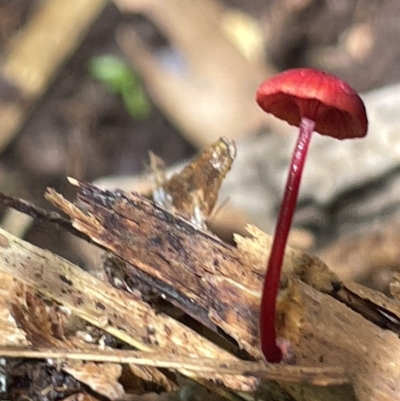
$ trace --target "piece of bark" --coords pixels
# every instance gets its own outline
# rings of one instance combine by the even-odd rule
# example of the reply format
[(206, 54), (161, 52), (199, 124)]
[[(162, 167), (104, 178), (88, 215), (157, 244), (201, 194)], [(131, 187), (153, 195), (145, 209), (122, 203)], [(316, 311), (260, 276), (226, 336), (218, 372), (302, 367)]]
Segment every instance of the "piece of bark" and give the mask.
[[(151, 277), (152, 282), (165, 297), (205, 324), (210, 321), (233, 337), (251, 356), (261, 358), (258, 342), (258, 311), (263, 272), (269, 248), (270, 237), (254, 229), (252, 234), (255, 239), (243, 239), (238, 249), (222, 243), (216, 237), (196, 229), (178, 216), (172, 215), (137, 195), (103, 191), (86, 184), (75, 182), (79, 186), (78, 197), (85, 203), (88, 210), (84, 213), (51, 190), (46, 197), (72, 217), (74, 226), (125, 261), (126, 275), (139, 271)], [(278, 327), (279, 335), (290, 340), (299, 363), (309, 366), (333, 366), (337, 363), (348, 371), (357, 396), (359, 400), (376, 400), (380, 393), (388, 399), (396, 400), (400, 375), (395, 356), (387, 349), (397, 349), (400, 344), (398, 337), (391, 331), (381, 329), (333, 297), (343, 286), (334, 274), (319, 260), (289, 248), (285, 256), (283, 287), (278, 305)], [(315, 287), (304, 284), (300, 279)]]
[[(92, 186), (80, 183), (81, 189), (78, 194), (79, 198), (89, 206), (90, 214), (84, 214), (75, 206), (64, 200), (52, 190), (48, 191), (47, 198), (71, 217), (75, 227), (128, 263), (125, 267), (125, 275), (145, 279), (141, 272), (147, 273), (149, 283), (161, 293), (171, 302), (212, 330), (216, 331), (215, 325), (220, 326), (222, 321), (229, 326), (227, 333), (237, 340), (244, 349), (256, 358), (261, 358), (258, 340), (258, 324), (259, 292), (262, 286), (263, 262), (266, 256), (263, 242), (257, 244), (258, 253), (252, 248), (250, 252), (251, 256), (262, 259), (262, 263), (255, 263), (256, 259), (248, 260), (249, 256), (239, 252), (233, 247), (225, 244), (212, 234), (197, 229), (190, 223), (178, 216), (170, 214), (150, 201), (133, 194), (101, 191)], [(337, 277), (329, 271), (323, 263), (300, 252), (289, 250), (291, 257), (287, 260), (285, 270), (292, 275), (299, 275), (308, 283), (321, 290), (332, 291), (334, 283), (338, 282)], [(235, 309), (230, 308), (232, 304), (236, 305)]]
[[(16, 198), (0, 193), (0, 202), (1, 206), (14, 209), (23, 214), (31, 217), (36, 221), (46, 222), (55, 224), (78, 237), (88, 241), (91, 239), (73, 227), (71, 221), (63, 217), (58, 213), (54, 211), (48, 211), (41, 208), (33, 204), (22, 199)], [(10, 233), (18, 236), (17, 233)], [(9, 232), (5, 227), (2, 228)]]
[[(133, 194), (127, 195), (120, 192), (114, 194), (100, 191), (86, 185), (81, 194), (82, 200), (90, 205), (90, 214), (84, 214), (80, 209), (66, 201), (53, 191), (49, 190), (46, 197), (73, 219), (75, 228), (87, 234), (96, 242), (107, 248), (120, 258), (129, 263), (125, 265), (125, 276), (138, 276), (142, 271), (150, 277), (149, 283), (171, 302), (212, 330), (217, 331), (213, 319), (222, 313), (226, 313), (224, 320), (233, 321), (242, 329), (235, 337), (247, 351), (260, 359), (261, 355), (258, 345), (256, 317), (258, 300), (251, 293), (251, 289), (260, 289), (261, 279), (253, 274), (251, 270), (239, 269), (240, 261), (239, 255), (234, 248), (223, 243), (210, 233), (198, 230), (190, 223), (177, 216), (172, 215), (151, 202)], [(237, 302), (238, 293), (244, 298), (248, 298), (248, 302)], [(237, 309), (231, 312), (229, 307), (232, 303), (237, 304)], [(221, 294), (219, 298), (213, 297), (217, 291)], [(141, 233), (137, 231), (140, 225)]]

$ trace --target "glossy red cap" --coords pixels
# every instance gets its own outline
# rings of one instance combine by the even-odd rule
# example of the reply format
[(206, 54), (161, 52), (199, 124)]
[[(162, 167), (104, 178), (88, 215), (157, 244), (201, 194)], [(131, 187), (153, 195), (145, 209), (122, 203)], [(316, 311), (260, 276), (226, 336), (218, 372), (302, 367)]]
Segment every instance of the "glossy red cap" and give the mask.
[(316, 123), (315, 130), (321, 134), (340, 139), (362, 137), (367, 134), (368, 122), (364, 103), (355, 90), (345, 82), (334, 76), (318, 70), (305, 68), (287, 70), (262, 83), (257, 92), (256, 101), (263, 110), (276, 116), (292, 125), (299, 126), (302, 117), (307, 117)]

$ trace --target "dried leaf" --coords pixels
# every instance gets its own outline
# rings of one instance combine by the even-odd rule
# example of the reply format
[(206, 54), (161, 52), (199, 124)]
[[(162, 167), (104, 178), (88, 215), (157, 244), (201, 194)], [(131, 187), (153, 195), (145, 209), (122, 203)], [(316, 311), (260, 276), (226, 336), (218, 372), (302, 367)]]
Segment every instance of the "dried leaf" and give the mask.
[[(190, 221), (198, 227), (204, 229), (216, 202), (219, 190), (223, 180), (230, 169), (236, 155), (236, 148), (234, 142), (226, 138), (222, 138), (212, 145), (204, 149), (197, 158), (183, 168), (179, 173), (175, 174), (168, 180), (164, 178), (160, 177), (160, 165), (155, 165), (153, 169), (156, 177), (157, 187), (153, 194), (153, 199), (168, 211), (178, 211), (180, 215)], [(152, 165), (156, 164), (154, 157), (152, 157)]]

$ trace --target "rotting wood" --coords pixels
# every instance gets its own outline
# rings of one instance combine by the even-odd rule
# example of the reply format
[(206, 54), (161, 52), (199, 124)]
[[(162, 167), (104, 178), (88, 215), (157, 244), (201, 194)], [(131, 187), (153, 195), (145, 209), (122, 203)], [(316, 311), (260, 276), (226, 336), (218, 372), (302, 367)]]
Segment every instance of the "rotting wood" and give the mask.
[(29, 344), (25, 337), (25, 333), (20, 329), (12, 318), (9, 308), (9, 302), (13, 294), (13, 277), (0, 271), (0, 346), (6, 346), (14, 345), (25, 346)]
[[(247, 351), (247, 357), (262, 359), (258, 344), (258, 314), (261, 286), (272, 238), (253, 226), (248, 227), (249, 237), (236, 236), (237, 248), (226, 244), (212, 234), (202, 230), (180, 216), (181, 210), (167, 210), (133, 193), (103, 191), (91, 185), (70, 179), (78, 188), (79, 206), (74, 205), (52, 190), (48, 190), (47, 198), (71, 217), (70, 221), (31, 207), (29, 203), (4, 196), (0, 197), (0, 201), (58, 224), (96, 243), (113, 254), (118, 262), (113, 271), (128, 284), (139, 284), (150, 289), (215, 332), (223, 331), (237, 341), (239, 347)], [(361, 370), (367, 377), (373, 375), (380, 379), (379, 391), (383, 391), (390, 400), (392, 387), (387, 385), (387, 367), (380, 363), (381, 348), (387, 339), (398, 342), (396, 325), (392, 318), (398, 314), (398, 305), (381, 294), (374, 294), (354, 285), (341, 283), (321, 260), (287, 247), (280, 296), (278, 302), (279, 334), (290, 340), (297, 357), (297, 362), (310, 368), (320, 367), (330, 369), (338, 364), (348, 371), (359, 399), (372, 400), (378, 393), (360, 375)], [(117, 307), (104, 304), (104, 295), (97, 295), (94, 283), (87, 285), (78, 285), (74, 302), (84, 307), (76, 313), (127, 342), (141, 349), (151, 346), (163, 348), (162, 340), (169, 342), (170, 347), (179, 347), (181, 340), (171, 340), (168, 333), (161, 330), (151, 344), (140, 337), (126, 335), (114, 314), (123, 305), (124, 293), (120, 291), (121, 301)], [(321, 389), (304, 382), (293, 385), (293, 379), (283, 375), (277, 387), (270, 383), (264, 395), (281, 399), (289, 395), (296, 400), (322, 399), (337, 400), (354, 400), (354, 394), (350, 387), (330, 388), (323, 394)], [(245, 382), (250, 378), (223, 378), (223, 383), (233, 389), (254, 388), (254, 383)], [(184, 347), (183, 354), (190, 355), (190, 351), (205, 344), (233, 359), (232, 355), (220, 349), (189, 329), (198, 341), (195, 348)], [(75, 287), (75, 281), (64, 269), (60, 275), (53, 273), (53, 280)], [(141, 298), (140, 292), (133, 289), (129, 298), (153, 312), (152, 320), (158, 316)], [(179, 339), (186, 327), (178, 323), (174, 328), (174, 335)], [(392, 363), (390, 377), (397, 377), (396, 363)], [(143, 322), (144, 314), (136, 313), (134, 321)], [(72, 300), (65, 294), (57, 297), (70, 304)], [(365, 349), (373, 342), (375, 351), (366, 353)], [(323, 324), (314, 331), (308, 322), (314, 320), (314, 325)], [(201, 185), (196, 188), (195, 199), (204, 189)], [(8, 249), (8, 237), (4, 236), (1, 242)], [(38, 285), (35, 289), (49, 291), (49, 287)], [(220, 379), (220, 374), (214, 372), (213, 379)], [(202, 356), (210, 357), (208, 349)], [(217, 188), (221, 181), (217, 173)], [(121, 317), (128, 318), (124, 309)], [(73, 273), (81, 278), (78, 269)], [(105, 308), (96, 310), (100, 303)], [(355, 341), (362, 345), (352, 347)], [(351, 366), (347, 366), (348, 359), (352, 361)], [(300, 375), (302, 367), (296, 366)], [(237, 348), (231, 351), (237, 355)], [(392, 329), (384, 331), (380, 327)], [(90, 289), (87, 296), (86, 287)]]
[[(188, 355), (195, 355), (223, 360), (235, 360), (234, 356), (218, 347), (190, 329), (166, 315), (158, 314), (146, 303), (114, 288), (109, 284), (102, 282), (60, 257), (49, 252), (36, 247), (11, 235), (0, 229), (0, 270), (11, 275), (15, 278), (31, 287), (44, 296), (65, 306), (78, 316), (128, 344), (141, 350), (151, 352), (160, 348), (166, 351)], [(227, 386), (241, 391), (250, 391), (256, 387), (257, 379), (251, 377), (233, 380), (227, 376)], [(224, 382), (225, 378), (222, 376), (218, 378)], [(240, 387), (235, 388), (235, 381)]]
[[(346, 362), (349, 360), (347, 355), (352, 352), (352, 348), (346, 350), (345, 356), (342, 355), (340, 341), (337, 340), (337, 333), (333, 336), (327, 334), (335, 331), (330, 329), (330, 324), (340, 328), (345, 333), (349, 343), (353, 341), (360, 341), (364, 336), (364, 331), (372, 332), (371, 336), (377, 335), (379, 340), (374, 342), (377, 349), (385, 345), (386, 337), (389, 336), (394, 343), (399, 340), (389, 331), (383, 331), (357, 314), (336, 301), (331, 297), (326, 294), (323, 302), (313, 300), (305, 302), (302, 292), (293, 290), (299, 287), (299, 282), (292, 280), (286, 280), (288, 284), (284, 295), (279, 304), (280, 313), (282, 318), (280, 329), (282, 335), (290, 339), (297, 354), (302, 356), (312, 354), (314, 359), (303, 358), (301, 363), (312, 366), (336, 366), (336, 361), (342, 361), (342, 366), (349, 370), (352, 377), (352, 381), (357, 391), (357, 382), (361, 389), (361, 393), (357, 394), (360, 400), (364, 400), (375, 399), (366, 397), (361, 398), (360, 395), (364, 395), (377, 394), (371, 392), (371, 388), (361, 379), (357, 373), (357, 369), (358, 363), (366, 366), (371, 370), (374, 365), (373, 372), (369, 371), (366, 373), (376, 375), (376, 377), (382, 379), (383, 370), (379, 366), (379, 357), (376, 358), (378, 362), (366, 363), (365, 359), (370, 358), (375, 359), (373, 355), (362, 353), (366, 346), (356, 349), (354, 357), (357, 363), (348, 366)], [(265, 245), (270, 242), (269, 236), (254, 228), (251, 229), (253, 239), (247, 238), (238, 239), (239, 247), (237, 254), (238, 263), (236, 267), (240, 270), (240, 266), (248, 268), (252, 275), (256, 277), (255, 282), (262, 276), (262, 267), (265, 262), (264, 250), (269, 248)], [(289, 248), (286, 256), (285, 267), (287, 277), (296, 273), (299, 278), (306, 279), (304, 266), (311, 263), (318, 266), (323, 264), (319, 261)], [(239, 344), (244, 347), (246, 346), (238, 334), (242, 332), (235, 324), (234, 320), (230, 321), (223, 320), (218, 312), (211, 310), (209, 313), (211, 319), (221, 328), (234, 337), (238, 337)], [(312, 325), (308, 326), (304, 324), (304, 318), (312, 315), (319, 319), (326, 319), (327, 323), (324, 327), (325, 335), (315, 336), (312, 329)], [(92, 219), (91, 226), (96, 221), (90, 213), (81, 211), (71, 204), (60, 197), (56, 195), (59, 201), (64, 202), (63, 209), (70, 209), (68, 214), (74, 214), (74, 218), (88, 219)], [(141, 201), (148, 207), (147, 211), (155, 214), (159, 218), (164, 216), (164, 221), (171, 223), (180, 217), (167, 214), (169, 218), (165, 220), (165, 215), (156, 210), (151, 202), (140, 197), (136, 197), (136, 208)], [(300, 390), (293, 385), (287, 386), (284, 382), (279, 384), (281, 389), (287, 393), (292, 393), (295, 400), (304, 400), (304, 387), (300, 396), (296, 393)], [(218, 239), (207, 233), (197, 230), (193, 230), (210, 239), (201, 245), (203, 246), (218, 243)], [(223, 266), (219, 266), (219, 273), (214, 271), (215, 278), (214, 283), (224, 282), (227, 278), (222, 275), (222, 281), (218, 280), (222, 272), (228, 273)], [(336, 399), (354, 399), (350, 390), (345, 391), (346, 397), (343, 396), (343, 389), (340, 388), (341, 393), (340, 398), (336, 390)], [(58, 294), (58, 298), (68, 307), (68, 299), (56, 286), (55, 290)], [(248, 297), (258, 299), (259, 295), (257, 289), (250, 288), (247, 292)], [(323, 283), (313, 280), (308, 280), (315, 286), (320, 286), (323, 291), (326, 286), (326, 281), (331, 281), (324, 278)], [(105, 322), (95, 315), (87, 320), (98, 324), (101, 328)], [(88, 292), (83, 289), (87, 287), (86, 282), (80, 291), (81, 298), (86, 301), (87, 294), (90, 294), (93, 289)], [(47, 286), (42, 285), (44, 279), (48, 280), (47, 273), (36, 285), (41, 291), (45, 290)], [(362, 328), (362, 336), (358, 331), (360, 326), (358, 323), (355, 328), (351, 326), (357, 319), (361, 319), (364, 325)], [(344, 326), (331, 319), (330, 312), (339, 318), (346, 321)], [(9, 245), (9, 239), (3, 235), (1, 243), (6, 249)], [(104, 193), (99, 193), (99, 200), (106, 202), (111, 200), (106, 197)], [(396, 370), (394, 367), (394, 372), (389, 372), (385, 371), (385, 378), (394, 377)], [(245, 295), (236, 302), (245, 305), (248, 300)], [(233, 253), (235, 248), (222, 244), (221, 252), (229, 248)], [(320, 291), (310, 290), (313, 297), (323, 295)], [(22, 273), (20, 279), (22, 279), (25, 283), (30, 274)], [(108, 219), (108, 225), (120, 217), (114, 216), (114, 219)], [(90, 188), (96, 192), (98, 190), (90, 187), (86, 187), (82, 183), (82, 187), (87, 190)], [(239, 286), (236, 296), (241, 296), (241, 287)], [(317, 338), (312, 346), (309, 344), (312, 338)], [(213, 294), (213, 298), (219, 298), (218, 291)], [(81, 310), (82, 316), (87, 318), (87, 309), (83, 314)], [(46, 259), (42, 260), (41, 256), (42, 263), (50, 265)], [(126, 336), (120, 334), (120, 337), (126, 341)], [(64, 280), (69, 280), (68, 275), (64, 275)], [(94, 226), (103, 227), (98, 222)], [(252, 322), (248, 321), (246, 326), (250, 326)], [(315, 388), (309, 388), (310, 391), (315, 392)], [(51, 294), (46, 295), (46, 290), (44, 295), (51, 298)], [(181, 219), (185, 224), (191, 224)], [(29, 265), (31, 261), (24, 260)], [(252, 327), (247, 327), (249, 333)], [(213, 287), (219, 289), (218, 284)], [(324, 396), (326, 398), (314, 398), (317, 399), (329, 399)], [(336, 276), (327, 276), (331, 279)], [(59, 281), (63, 282), (57, 274)], [(126, 199), (120, 194), (121, 199)], [(49, 253), (54, 258), (58, 257)], [(33, 281), (38, 279), (33, 276)], [(385, 384), (385, 379), (380, 381)], [(87, 197), (90, 191), (86, 191)], [(13, 274), (15, 277), (15, 272), (12, 268)], [(87, 307), (84, 304), (83, 311)], [(82, 273), (77, 269), (79, 275)], [(329, 306), (326, 300), (330, 301)], [(135, 197), (135, 195), (130, 195), (130, 197)], [(111, 203), (107, 205), (111, 208)], [(197, 261), (201, 265), (203, 262)], [(310, 274), (312, 279), (314, 274)], [(306, 287), (309, 291), (310, 287), (306, 286)], [(111, 330), (115, 336), (115, 331)], [(133, 344), (128, 339), (128, 343)], [(329, 352), (325, 349), (329, 347)], [(392, 397), (386, 399), (396, 399)], [(89, 309), (89, 318), (90, 316), (90, 307)], [(111, 197), (115, 197), (115, 193)], [(21, 261), (21, 257), (17, 258)], [(385, 391), (389, 390), (385, 387)], [(33, 247), (28, 244), (27, 246)], [(250, 266), (248, 265), (250, 260)]]
[[(239, 240), (239, 249), (224, 244), (211, 234), (196, 229), (178, 216), (172, 215), (149, 201), (134, 194), (102, 191), (89, 185), (72, 181), (79, 186), (78, 196), (86, 205), (85, 214), (53, 191), (48, 192), (47, 197), (71, 217), (75, 227), (125, 261), (127, 277), (134, 268), (179, 291), (182, 298), (207, 308), (209, 319), (238, 341), (239, 345), (255, 358), (260, 358), (257, 335), (258, 309), (263, 266), (267, 257), (265, 243), (269, 241), (269, 236), (255, 229), (251, 232), (255, 238)], [(278, 307), (280, 335), (291, 341), (299, 363), (309, 366), (334, 366), (338, 363), (348, 371), (359, 400), (375, 400), (384, 395), (386, 400), (397, 399), (398, 389), (393, 383), (400, 383), (400, 373), (394, 353), (388, 353), (387, 344), (391, 344), (390, 349), (399, 348), (400, 342), (397, 336), (389, 330), (383, 330), (364, 318), (358, 313), (333, 298), (336, 293), (345, 287), (321, 261), (290, 248), (286, 254), (284, 285)], [(178, 296), (174, 301), (190, 314)], [(314, 289), (298, 280), (303, 280), (313, 285)]]
[[(192, 224), (178, 216), (169, 213), (138, 195), (103, 191), (82, 182), (78, 196), (89, 208), (90, 213), (84, 213), (77, 207), (66, 201), (52, 190), (48, 191), (46, 197), (73, 219), (74, 227), (84, 233), (127, 263), (123, 267), (127, 282), (130, 277), (139, 277), (142, 271), (147, 274), (152, 285), (165, 295), (168, 300), (211, 329), (215, 329), (215, 324), (221, 327), (222, 321), (227, 327), (226, 332), (230, 335), (248, 352), (255, 358), (262, 358), (258, 342), (258, 323), (259, 293), (262, 283), (262, 263), (245, 263), (247, 255), (238, 251), (235, 247), (226, 244), (210, 233), (196, 229)], [(337, 281), (336, 275), (323, 275), (324, 264), (299, 252), (288, 250), (294, 255), (286, 261), (285, 270), (292, 273), (298, 269), (304, 281), (327, 291), (333, 291), (332, 283)], [(264, 261), (264, 247), (259, 247), (263, 250), (260, 255)], [(257, 255), (253, 249), (252, 254)]]
[[(145, 303), (96, 279), (72, 264), (48, 251), (43, 250), (0, 230), (0, 270), (11, 273), (14, 278), (28, 285), (45, 297), (55, 301), (69, 308), (73, 313), (127, 343), (147, 351), (163, 350), (184, 356), (197, 355), (200, 363), (201, 358), (211, 358), (215, 361), (225, 361), (240, 364), (239, 360), (173, 319), (161, 314), (157, 314)], [(346, 383), (347, 379), (341, 368), (329, 367), (316, 368), (310, 367), (303, 369), (302, 367), (276, 366), (266, 365), (266, 373), (261, 375), (280, 382), (306, 381), (311, 387), (295, 399), (305, 401), (309, 392), (329, 395), (329, 399), (337, 401), (342, 400), (343, 388), (341, 384)], [(204, 372), (201, 376), (213, 380), (219, 380), (227, 386), (240, 391), (254, 391), (258, 381), (253, 372), (247, 372), (252, 376), (243, 376), (240, 371), (234, 376), (215, 373), (208, 375)], [(191, 371), (180, 369), (186, 376), (197, 375)], [(337, 384), (333, 387), (312, 387), (312, 383), (324, 386)], [(283, 387), (280, 394), (289, 394)], [(269, 397), (267, 389), (263, 397)], [(296, 373), (290, 376), (291, 369)], [(223, 394), (229, 398), (229, 392)]]
[[(18, 282), (14, 286), (10, 286), (12, 290), (8, 301), (12, 315), (20, 328), (25, 332), (26, 338), (34, 349), (50, 349), (55, 348), (61, 350), (86, 350), (87, 353), (92, 354), (104, 348), (104, 343), (100, 340), (105, 337), (105, 333), (97, 329), (75, 315), (70, 313), (67, 308), (60, 308), (57, 303), (48, 299), (44, 300), (37, 292), (30, 287)], [(87, 363), (59, 360), (57, 364), (59, 368), (70, 374), (80, 381), (82, 377), (86, 378), (86, 383), (96, 381), (98, 377), (103, 376), (103, 382), (107, 380), (101, 365), (95, 366), (93, 362)], [(138, 366), (131, 363), (130, 368), (134, 373), (135, 377), (159, 386), (167, 392), (177, 390), (177, 384), (168, 378), (159, 370), (153, 367)], [(116, 390), (119, 394), (117, 398), (122, 398), (121, 385), (112, 380), (106, 387), (111, 384), (112, 391)], [(19, 348), (19, 352), (15, 349), (14, 357), (25, 358), (23, 348)], [(119, 373), (123, 368), (117, 364), (113, 373)], [(92, 368), (98, 371), (93, 378)]]

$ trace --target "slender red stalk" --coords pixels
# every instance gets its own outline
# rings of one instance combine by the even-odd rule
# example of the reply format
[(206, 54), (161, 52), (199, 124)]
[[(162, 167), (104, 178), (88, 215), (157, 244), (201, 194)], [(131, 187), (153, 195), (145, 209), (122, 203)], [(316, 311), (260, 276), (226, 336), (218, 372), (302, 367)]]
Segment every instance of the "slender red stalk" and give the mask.
[(261, 348), (267, 362), (276, 363), (282, 361), (282, 350), (277, 346), (276, 339), (276, 303), (285, 248), (297, 201), (301, 178), (310, 142), (315, 126), (315, 122), (303, 116), (299, 127), (300, 129), (299, 136), (294, 151), (291, 162), (283, 200), (279, 214), (272, 246), (267, 268), (262, 297), (260, 315), (260, 326)]

